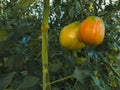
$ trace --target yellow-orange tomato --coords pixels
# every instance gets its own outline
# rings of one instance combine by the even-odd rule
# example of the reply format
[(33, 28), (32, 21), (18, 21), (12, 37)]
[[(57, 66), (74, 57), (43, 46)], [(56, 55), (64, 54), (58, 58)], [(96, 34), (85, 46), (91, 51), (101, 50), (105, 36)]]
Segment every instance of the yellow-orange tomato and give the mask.
[(79, 21), (75, 21), (77, 22), (74, 22), (66, 26), (61, 30), (59, 38), (60, 45), (65, 48), (71, 50), (77, 50), (82, 48), (86, 45), (84, 43), (80, 41), (77, 34), (78, 34), (79, 26), (80, 26), (80, 22)]
[(85, 43), (86, 44), (96, 46), (94, 45), (98, 45), (103, 41), (105, 34), (105, 28), (102, 18), (95, 16), (90, 16), (88, 17), (82, 22), (78, 31), (78, 35), (79, 39)]

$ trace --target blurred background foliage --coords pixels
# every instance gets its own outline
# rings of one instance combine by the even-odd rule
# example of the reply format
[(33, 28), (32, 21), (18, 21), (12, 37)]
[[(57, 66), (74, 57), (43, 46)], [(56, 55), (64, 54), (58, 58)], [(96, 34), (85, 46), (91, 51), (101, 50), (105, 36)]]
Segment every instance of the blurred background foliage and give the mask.
[[(51, 82), (61, 78), (66, 77), (72, 74), (74, 75), (74, 77), (57, 83), (52, 84), (52, 90), (120, 90), (120, 31), (120, 0), (55, 0), (51, 1), (50, 5), (49, 26), (48, 36), (49, 40), (48, 50), (49, 54), (49, 62), (50, 80)], [(43, 0), (0, 0), (0, 90), (42, 90), (42, 79), (41, 56), (41, 26), (43, 15), (42, 17), (43, 9)], [(94, 15), (102, 17), (104, 21), (106, 29), (106, 34), (103, 43), (98, 46), (93, 47), (87, 46), (81, 50), (77, 51), (77, 57), (75, 58), (72, 51), (67, 50), (63, 48), (59, 45), (59, 33), (62, 28), (66, 25), (74, 21), (78, 20), (82, 22), (86, 17), (92, 15)]]

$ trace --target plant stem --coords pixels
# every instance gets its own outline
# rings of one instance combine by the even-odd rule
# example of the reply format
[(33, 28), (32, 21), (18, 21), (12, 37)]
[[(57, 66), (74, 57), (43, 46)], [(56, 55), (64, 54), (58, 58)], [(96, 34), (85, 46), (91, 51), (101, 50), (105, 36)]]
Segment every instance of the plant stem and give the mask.
[(79, 80), (76, 80), (74, 85), (73, 86), (73, 90), (75, 90), (75, 86), (77, 85), (78, 81)]
[(81, 0), (79, 0), (80, 5), (83, 12), (87, 17), (88, 15), (88, 14), (85, 10), (83, 4)]
[(50, 84), (49, 86), (48, 83), (50, 83), (49, 73), (48, 60), (48, 28), (49, 24), (48, 26), (49, 11), (49, 0), (44, 0), (44, 9), (43, 16), (43, 20), (41, 28), (42, 32), (42, 65), (43, 71), (42, 69), (43, 73), (43, 90), (51, 90)]
[(74, 77), (73, 75), (69, 75), (69, 76), (56, 80), (48, 84), (50, 85), (64, 80)]
[(120, 78), (119, 74), (118, 74), (109, 62), (105, 61), (103, 62), (106, 63), (110, 68), (115, 76), (120, 79)]
[(79, 57), (77, 56), (77, 52), (75, 51), (74, 51), (72, 53), (75, 58)]

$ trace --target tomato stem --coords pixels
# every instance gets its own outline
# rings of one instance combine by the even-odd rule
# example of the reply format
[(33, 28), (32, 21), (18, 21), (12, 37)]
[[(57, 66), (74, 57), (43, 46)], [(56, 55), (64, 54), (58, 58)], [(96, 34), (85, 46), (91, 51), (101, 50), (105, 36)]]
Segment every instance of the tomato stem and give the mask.
[(48, 60), (48, 27), (49, 23), (48, 25), (49, 11), (49, 0), (44, 0), (44, 9), (43, 16), (43, 20), (41, 28), (42, 32), (42, 65), (43, 71), (42, 69), (43, 75), (43, 90), (51, 90), (50, 84), (49, 86), (48, 83), (50, 83), (49, 73)]
[(49, 84), (49, 85), (60, 82), (67, 79), (72, 78), (74, 77), (73, 73), (72, 75), (67, 76), (63, 78), (56, 80), (50, 83)]
[(73, 51), (72, 53), (75, 58), (79, 57), (77, 55), (77, 51)]

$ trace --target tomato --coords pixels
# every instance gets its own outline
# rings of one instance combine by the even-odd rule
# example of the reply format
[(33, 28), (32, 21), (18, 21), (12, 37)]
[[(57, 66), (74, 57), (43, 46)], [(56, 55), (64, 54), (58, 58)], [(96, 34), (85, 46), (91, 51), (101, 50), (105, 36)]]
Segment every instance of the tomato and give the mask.
[(61, 31), (59, 37), (59, 41), (61, 46), (67, 49), (72, 50), (77, 50), (82, 48), (86, 45), (84, 43), (79, 40), (78, 36), (78, 32), (80, 24), (80, 22), (78, 21), (76, 21), (64, 27)]
[(105, 34), (105, 28), (102, 18), (95, 16), (90, 16), (88, 17), (82, 22), (78, 31), (78, 35), (79, 39), (85, 43), (86, 44), (96, 46), (94, 45), (98, 45), (103, 41)]

